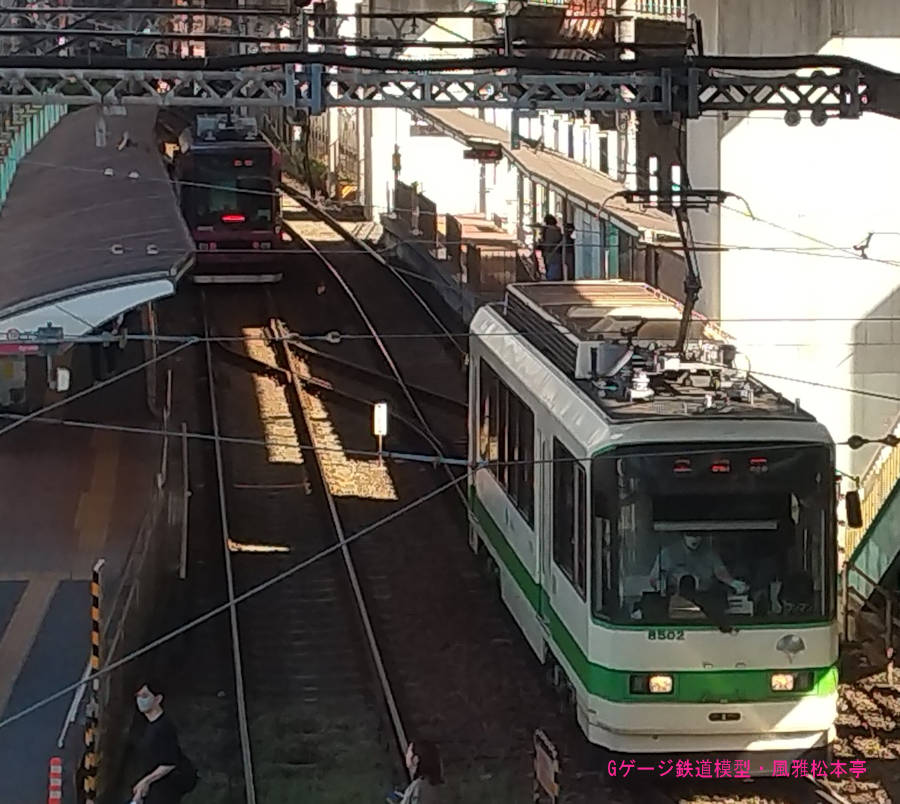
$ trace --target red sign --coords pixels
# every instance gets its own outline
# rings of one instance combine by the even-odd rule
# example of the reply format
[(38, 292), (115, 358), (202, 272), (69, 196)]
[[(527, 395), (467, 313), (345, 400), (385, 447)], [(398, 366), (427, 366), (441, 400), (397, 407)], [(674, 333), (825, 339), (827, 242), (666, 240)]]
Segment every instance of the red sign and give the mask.
[(36, 353), (40, 351), (40, 346), (36, 344), (8, 343), (0, 343), (0, 355), (7, 355), (30, 354)]

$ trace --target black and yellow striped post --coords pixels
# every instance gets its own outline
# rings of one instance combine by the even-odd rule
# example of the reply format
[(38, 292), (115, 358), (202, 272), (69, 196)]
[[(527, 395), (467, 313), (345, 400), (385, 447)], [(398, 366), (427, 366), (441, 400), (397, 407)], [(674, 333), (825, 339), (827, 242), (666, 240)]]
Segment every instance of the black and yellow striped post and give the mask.
[(548, 797), (551, 804), (557, 804), (560, 795), (559, 772), (559, 761), (557, 749), (542, 730), (538, 729), (534, 733), (534, 773), (533, 800), (535, 804), (541, 801), (544, 794)]
[(100, 669), (101, 651), (101, 571), (105, 561), (101, 558), (93, 567), (91, 581), (91, 642), (90, 663), (91, 693), (87, 706), (85, 734), (84, 775), (84, 799), (87, 804), (94, 804), (97, 790), (97, 731), (99, 723), (99, 679), (94, 677)]

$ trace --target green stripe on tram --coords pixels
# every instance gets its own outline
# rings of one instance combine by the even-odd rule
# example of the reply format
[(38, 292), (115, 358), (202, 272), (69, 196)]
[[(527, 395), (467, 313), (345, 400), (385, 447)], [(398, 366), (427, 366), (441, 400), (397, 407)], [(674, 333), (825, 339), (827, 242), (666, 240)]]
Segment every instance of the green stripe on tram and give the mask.
[[(657, 669), (673, 676), (673, 695), (659, 696), (631, 693), (629, 679), (632, 674), (648, 672), (613, 669), (590, 661), (550, 603), (548, 595), (533, 578), (478, 497), (474, 488), (470, 486), (470, 502), (484, 532), (505, 567), (522, 591), (531, 606), (537, 611), (540, 599), (549, 621), (550, 635), (587, 690), (592, 694), (612, 702), (647, 701), (652, 700), (687, 703), (782, 701), (811, 696), (824, 696), (836, 692), (838, 684), (838, 665), (820, 668), (798, 667), (796, 671), (812, 671), (814, 678), (812, 689), (804, 693), (774, 693), (770, 686), (770, 670), (758, 669), (667, 671), (662, 666)], [(610, 628), (605, 624), (598, 627)]]

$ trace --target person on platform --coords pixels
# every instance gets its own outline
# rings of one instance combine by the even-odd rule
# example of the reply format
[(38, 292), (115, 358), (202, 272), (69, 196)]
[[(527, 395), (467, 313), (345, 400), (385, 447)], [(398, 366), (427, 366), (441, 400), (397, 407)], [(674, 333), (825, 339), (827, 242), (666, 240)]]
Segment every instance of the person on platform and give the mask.
[(561, 278), (568, 281), (575, 280), (575, 228), (573, 223), (567, 222), (564, 228), (564, 235), (563, 264), (565, 269)]
[(406, 763), (412, 780), (403, 793), (397, 792), (387, 799), (392, 804), (439, 804), (442, 800), (440, 787), (443, 783), (442, 763), (436, 744), (426, 740), (416, 740), (409, 743), (406, 753)]
[(538, 248), (541, 254), (544, 266), (545, 279), (549, 281), (558, 281), (562, 279), (562, 245), (563, 235), (556, 218), (549, 214), (544, 217), (544, 224), (541, 231)]
[(197, 781), (197, 771), (182, 751), (175, 726), (162, 707), (163, 696), (160, 685), (156, 682), (146, 681), (140, 685), (135, 696), (137, 708), (146, 718), (147, 726), (140, 744), (140, 759), (145, 772), (132, 789), (132, 801), (136, 804), (178, 804), (184, 795), (195, 788)]

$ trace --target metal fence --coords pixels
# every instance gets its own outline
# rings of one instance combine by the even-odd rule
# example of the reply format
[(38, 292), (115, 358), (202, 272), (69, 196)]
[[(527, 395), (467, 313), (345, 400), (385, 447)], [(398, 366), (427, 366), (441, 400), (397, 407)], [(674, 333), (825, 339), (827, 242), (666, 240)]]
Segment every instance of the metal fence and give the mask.
[(636, 15), (667, 20), (685, 21), (687, 13), (687, 0), (637, 0), (634, 5)]
[[(107, 584), (101, 574), (101, 598), (100, 653), (102, 667), (115, 662), (141, 646), (151, 637), (155, 619), (154, 606), (167, 583), (176, 577), (179, 561), (181, 528), (178, 521), (187, 515), (182, 509), (188, 498), (183, 489), (187, 481), (184, 456), (179, 455), (179, 447), (186, 449), (186, 439), (181, 438), (164, 435), (160, 447), (159, 470), (153, 480), (147, 508), (116, 582)], [(97, 725), (95, 740), (97, 760), (97, 799), (105, 800), (115, 782), (125, 756), (134, 708), (134, 688), (140, 662), (126, 664), (100, 679), (96, 692), (91, 692)], [(171, 370), (167, 375), (161, 415), (163, 433), (171, 432)]]

